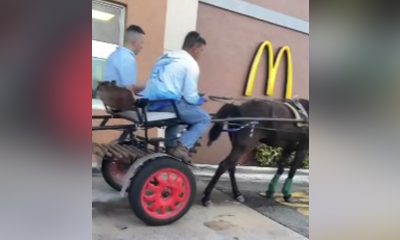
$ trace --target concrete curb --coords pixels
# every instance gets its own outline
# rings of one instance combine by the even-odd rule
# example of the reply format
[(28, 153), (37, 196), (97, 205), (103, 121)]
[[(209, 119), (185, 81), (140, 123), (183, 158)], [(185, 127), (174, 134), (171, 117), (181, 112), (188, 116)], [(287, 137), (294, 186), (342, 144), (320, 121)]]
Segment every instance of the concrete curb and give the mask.
[[(260, 182), (268, 182), (272, 179), (276, 172), (276, 168), (263, 167), (245, 166), (237, 166), (235, 175), (238, 182), (245, 182), (249, 181)], [(195, 164), (195, 168), (192, 168), (193, 173), (200, 178), (206, 179), (210, 179), (214, 174), (218, 167), (218, 165), (202, 164)], [(299, 169), (293, 179), (294, 183), (305, 184), (309, 184), (309, 170), (303, 169)], [(99, 168), (96, 163), (92, 163), (92, 173), (99, 173)], [(287, 177), (288, 169), (285, 169), (285, 171), (281, 178), (279, 182), (283, 182)], [(224, 173), (221, 177), (222, 180), (229, 180), (229, 176), (228, 173)]]

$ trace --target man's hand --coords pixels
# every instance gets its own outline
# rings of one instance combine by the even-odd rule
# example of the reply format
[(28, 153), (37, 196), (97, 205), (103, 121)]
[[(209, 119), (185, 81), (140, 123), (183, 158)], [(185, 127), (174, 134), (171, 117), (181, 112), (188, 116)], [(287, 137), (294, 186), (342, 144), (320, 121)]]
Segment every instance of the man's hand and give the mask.
[(207, 102), (208, 102), (209, 98), (208, 99), (208, 95), (204, 94), (200, 97), (204, 98), (204, 101)]
[(199, 95), (200, 97), (205, 99), (205, 102), (209, 101), (208, 100), (208, 96), (204, 93), (199, 93)]

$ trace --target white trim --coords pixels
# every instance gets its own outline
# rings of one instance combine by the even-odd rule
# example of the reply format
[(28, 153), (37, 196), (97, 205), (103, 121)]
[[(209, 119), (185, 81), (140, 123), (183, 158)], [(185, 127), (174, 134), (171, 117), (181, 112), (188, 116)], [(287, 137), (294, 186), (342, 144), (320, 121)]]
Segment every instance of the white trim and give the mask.
[(124, 5), (123, 5), (116, 3), (105, 0), (92, 0), (92, 2), (94, 2), (98, 4), (102, 4), (108, 6), (118, 8), (125, 8)]
[(190, 31), (196, 30), (197, 19), (198, 9), (199, 0), (168, 0), (167, 3), (164, 40), (164, 49), (173, 50), (177, 50), (181, 49), (186, 34)]
[(287, 15), (253, 4), (240, 0), (199, 0), (199, 2), (214, 6), (237, 13), (243, 15), (260, 20), (280, 26), (297, 31), (307, 34), (309, 34), (309, 22)]
[(119, 43), (122, 47), (124, 44), (124, 37), (126, 25), (126, 7), (122, 6), (120, 7), (122, 7), (120, 21), (120, 25), (119, 23), (120, 29), (120, 41)]

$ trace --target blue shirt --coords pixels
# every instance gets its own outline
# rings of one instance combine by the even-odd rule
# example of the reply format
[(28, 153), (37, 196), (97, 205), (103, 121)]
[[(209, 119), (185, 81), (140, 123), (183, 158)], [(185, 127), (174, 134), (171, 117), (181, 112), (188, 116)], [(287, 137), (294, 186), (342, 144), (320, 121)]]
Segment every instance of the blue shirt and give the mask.
[(135, 55), (132, 51), (127, 48), (123, 47), (118, 47), (109, 57), (106, 62), (104, 73), (104, 81), (111, 81), (115, 80), (118, 87), (122, 87), (131, 88), (136, 84), (137, 78), (137, 68), (136, 64)]
[(170, 99), (179, 100), (183, 99), (187, 102), (195, 105), (199, 103), (200, 99), (198, 89), (199, 67), (197, 63), (190, 54), (183, 50), (171, 52), (164, 55), (158, 60), (153, 68), (145, 89), (140, 93), (144, 97), (153, 100), (157, 100)]

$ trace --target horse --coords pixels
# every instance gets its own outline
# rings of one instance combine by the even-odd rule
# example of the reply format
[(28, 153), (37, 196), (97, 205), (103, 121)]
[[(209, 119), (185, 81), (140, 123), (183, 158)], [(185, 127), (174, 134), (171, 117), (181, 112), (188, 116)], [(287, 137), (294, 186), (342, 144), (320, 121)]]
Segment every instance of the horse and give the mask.
[[(245, 202), (245, 199), (238, 189), (235, 177), (235, 170), (238, 163), (241, 158), (255, 149), (259, 144), (263, 143), (269, 146), (282, 148), (282, 153), (278, 163), (278, 168), (266, 191), (267, 198), (272, 198), (276, 190), (276, 186), (287, 162), (291, 154), (295, 154), (290, 166), (290, 170), (282, 188), (282, 191), (285, 201), (290, 202), (291, 198), (293, 178), (297, 170), (305, 159), (309, 146), (309, 129), (308, 124), (302, 126), (295, 122), (262, 121), (253, 129), (249, 126), (241, 128), (239, 126), (246, 123), (235, 121), (229, 121), (225, 130), (223, 122), (216, 122), (210, 130), (208, 136), (209, 140), (207, 145), (210, 146), (221, 134), (224, 130), (228, 132), (232, 148), (228, 155), (219, 165), (214, 175), (204, 191), (204, 195), (201, 201), (204, 206), (208, 206), (211, 202), (210, 197), (212, 191), (221, 176), (224, 172), (229, 171), (229, 175), (234, 198), (240, 202)], [(267, 99), (265, 100), (254, 100), (246, 101), (240, 105), (236, 105), (231, 103), (223, 105), (217, 113), (215, 117), (219, 119), (240, 117), (257, 118), (288, 118), (292, 119), (296, 118), (293, 105), (287, 106), (295, 101), (289, 100), (279, 100)], [(300, 108), (306, 117), (308, 123), (309, 101), (305, 99), (297, 99), (296, 103), (301, 104)]]

